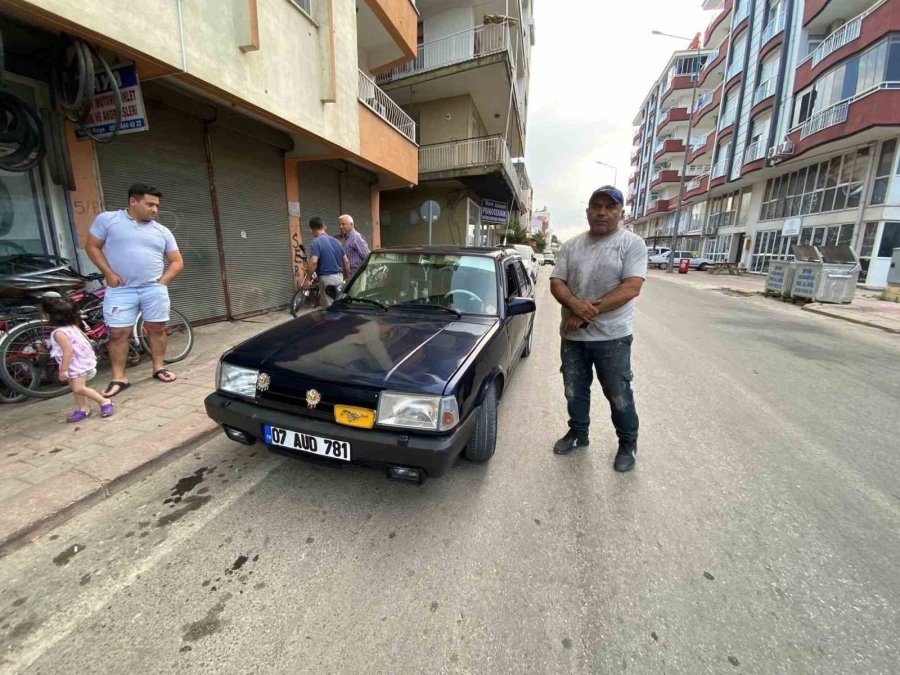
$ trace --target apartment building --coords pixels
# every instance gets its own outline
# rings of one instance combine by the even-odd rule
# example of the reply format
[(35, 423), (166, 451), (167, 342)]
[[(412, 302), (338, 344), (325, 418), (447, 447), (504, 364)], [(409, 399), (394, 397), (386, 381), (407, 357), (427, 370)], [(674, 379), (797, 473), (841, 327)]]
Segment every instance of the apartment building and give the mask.
[[(629, 197), (633, 229), (653, 244), (671, 241), (677, 216), (678, 186), (663, 191), (664, 182), (653, 186), (652, 176), (672, 166), (663, 160), (688, 161), (678, 246), (698, 251), (713, 259), (742, 262), (751, 272), (766, 273), (771, 259), (791, 259), (792, 244), (850, 244), (860, 256), (864, 272), (860, 281), (872, 287), (885, 287), (893, 248), (900, 246), (900, 154), (897, 150), (900, 115), (900, 0), (705, 0), (703, 7), (717, 12), (694, 48), (676, 53), (675, 60), (687, 60), (691, 51), (702, 64), (694, 81), (686, 85), (695, 101), (690, 112), (690, 138), (685, 124), (670, 136), (649, 124), (662, 115), (661, 84), (657, 81), (639, 113)], [(662, 156), (653, 151), (662, 140), (676, 152)]]
[[(375, 74), (415, 57), (418, 14), (412, 0), (171, 0), (140, 8), (113, 0), (0, 0), (0, 27), (4, 51), (3, 91), (42, 120), (43, 158), (0, 175), (0, 255), (22, 251), (60, 255), (77, 261), (85, 272), (93, 268), (81, 249), (92, 221), (100, 211), (127, 207), (127, 186), (138, 181), (156, 186), (165, 194), (158, 220), (174, 232), (185, 260), (185, 271), (172, 286), (173, 303), (195, 323), (239, 317), (288, 304), (300, 272), (300, 245), (309, 238), (308, 220), (319, 214), (336, 234), (338, 215), (349, 211), (371, 246), (380, 244), (379, 213), (380, 192), (419, 181), (415, 123), (374, 82)], [(88, 121), (77, 125), (64, 119), (59, 106), (89, 74), (88, 65), (95, 72), (94, 103)], [(122, 123), (115, 139), (108, 132), (115, 116), (110, 72), (122, 97)], [(62, 73), (68, 87), (60, 92), (54, 73)], [(92, 129), (100, 143), (85, 136), (81, 127)]]
[[(381, 208), (382, 241), (387, 245), (431, 243), (490, 245), (501, 241), (509, 219), (530, 227), (532, 188), (524, 163), (529, 84), (529, 65), (534, 36), (531, 0), (418, 0), (417, 58), (378, 75), (377, 82), (415, 122), (419, 164), (418, 187), (382, 193)], [(430, 228), (422, 213), (422, 205), (431, 199), (439, 203), (440, 215)]]

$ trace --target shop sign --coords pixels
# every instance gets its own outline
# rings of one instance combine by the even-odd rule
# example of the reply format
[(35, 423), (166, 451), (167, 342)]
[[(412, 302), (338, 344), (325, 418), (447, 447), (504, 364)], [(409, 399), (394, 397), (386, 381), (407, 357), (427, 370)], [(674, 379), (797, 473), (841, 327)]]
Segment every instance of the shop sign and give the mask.
[(481, 220), (486, 223), (501, 224), (507, 224), (509, 212), (507, 203), (488, 199), (482, 199), (482, 206)]
[[(110, 68), (120, 91), (122, 100), (122, 114), (118, 132), (122, 134), (149, 130), (149, 125), (147, 119), (139, 81), (134, 64), (124, 64)], [(104, 71), (95, 76), (95, 84), (92, 105), (84, 125), (94, 136), (101, 136), (112, 132), (115, 122), (115, 98), (113, 84), (106, 72)], [(76, 130), (76, 136), (80, 139), (87, 138), (87, 134), (80, 128)]]

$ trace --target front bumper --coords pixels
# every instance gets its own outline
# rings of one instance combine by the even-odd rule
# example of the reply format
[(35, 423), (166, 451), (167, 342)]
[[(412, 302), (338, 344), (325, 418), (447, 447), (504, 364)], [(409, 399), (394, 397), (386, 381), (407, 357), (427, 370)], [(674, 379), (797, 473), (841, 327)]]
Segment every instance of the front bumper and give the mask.
[[(219, 424), (240, 430), (258, 440), (263, 438), (263, 425), (267, 424), (286, 429), (347, 442), (351, 444), (351, 465), (378, 467), (401, 466), (422, 469), (430, 477), (440, 477), (452, 466), (466, 445), (474, 427), (476, 416), (472, 413), (449, 435), (429, 435), (415, 434), (413, 430), (358, 429), (326, 421), (293, 414), (213, 393), (204, 400), (208, 416)], [(268, 446), (277, 452), (305, 458), (314, 456), (306, 453), (294, 453), (287, 449)], [(341, 465), (346, 463), (339, 460), (328, 460)]]

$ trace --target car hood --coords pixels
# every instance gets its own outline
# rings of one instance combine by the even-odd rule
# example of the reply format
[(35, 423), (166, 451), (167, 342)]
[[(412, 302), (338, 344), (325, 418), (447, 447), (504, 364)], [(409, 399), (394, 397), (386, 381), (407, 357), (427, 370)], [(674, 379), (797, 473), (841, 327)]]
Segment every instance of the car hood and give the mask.
[(318, 311), (284, 324), (240, 345), (226, 360), (259, 368), (282, 381), (292, 378), (379, 389), (390, 389), (438, 394), (442, 393), (447, 383), (479, 342), (498, 321), (481, 318), (448, 320), (445, 316), (394, 310), (385, 314), (366, 311)]

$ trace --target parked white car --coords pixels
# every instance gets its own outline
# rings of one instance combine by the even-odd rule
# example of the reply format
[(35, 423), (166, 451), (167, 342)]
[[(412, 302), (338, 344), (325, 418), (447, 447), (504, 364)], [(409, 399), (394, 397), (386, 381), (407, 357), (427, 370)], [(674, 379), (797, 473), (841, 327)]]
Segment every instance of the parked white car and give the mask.
[[(674, 255), (674, 264), (677, 268), (681, 259), (686, 258), (690, 261), (689, 265), (691, 269), (696, 269), (700, 271), (705, 271), (714, 261), (695, 254), (689, 251), (676, 251)], [(668, 269), (669, 263), (669, 252), (656, 255), (650, 257), (648, 261), (650, 266), (655, 266), (663, 270)]]
[(512, 246), (521, 256), (532, 282), (536, 282), (540, 263), (537, 261), (535, 252), (530, 246), (522, 244), (517, 244)]

